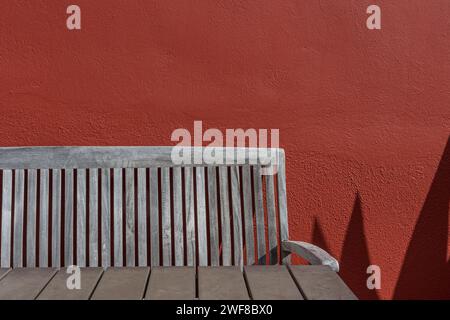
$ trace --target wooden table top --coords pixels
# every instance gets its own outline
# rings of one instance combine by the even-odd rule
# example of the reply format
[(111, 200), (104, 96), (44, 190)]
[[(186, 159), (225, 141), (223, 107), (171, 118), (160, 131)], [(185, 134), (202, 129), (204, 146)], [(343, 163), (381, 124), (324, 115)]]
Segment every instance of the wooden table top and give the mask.
[(80, 289), (69, 289), (67, 285), (74, 278), (68, 273), (66, 268), (26, 268), (0, 269), (0, 299), (41, 300), (89, 300), (120, 300), (124, 299), (139, 300), (143, 299), (158, 300), (191, 300), (195, 299), (206, 300), (279, 300), (356, 299), (356, 297), (336, 273), (326, 266), (294, 266), (272, 265), (270, 266), (245, 266), (242, 270), (238, 267), (113, 267), (105, 269), (101, 268), (80, 268)]

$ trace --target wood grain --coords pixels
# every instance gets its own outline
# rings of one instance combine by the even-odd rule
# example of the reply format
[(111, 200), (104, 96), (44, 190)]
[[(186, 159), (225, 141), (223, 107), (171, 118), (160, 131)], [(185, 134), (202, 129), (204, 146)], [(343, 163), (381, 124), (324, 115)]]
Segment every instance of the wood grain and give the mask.
[(48, 267), (49, 259), (48, 245), (49, 237), (49, 169), (41, 169), (40, 172), (40, 200), (39, 223), (39, 267)]
[[(0, 169), (70, 169), (93, 168), (135, 168), (158, 167), (189, 166), (205, 166), (209, 163), (203, 161), (203, 148), (197, 147), (180, 147), (190, 154), (190, 159), (183, 163), (174, 163), (172, 156), (172, 151), (177, 152), (178, 147), (163, 146), (141, 147), (66, 147), (63, 146), (59, 147), (0, 147)], [(266, 156), (272, 152), (262, 152), (257, 148), (223, 148), (222, 155), (218, 165), (224, 165), (270, 163), (271, 158)], [(280, 149), (273, 149), (275, 153)], [(226, 151), (231, 149), (231, 153)]]
[(47, 284), (49, 282), (56, 272), (56, 268), (18, 268), (10, 271), (0, 282), (0, 300), (32, 300), (36, 298), (41, 291)]
[(150, 271), (150, 267), (128, 267), (118, 268), (114, 267), (112, 268), (108, 268), (103, 274), (92, 296), (91, 300), (140, 300), (143, 298), (145, 289)]
[(73, 274), (67, 274), (67, 269), (65, 268), (59, 270), (42, 291), (37, 298), (37, 300), (88, 300), (93, 292), (103, 272), (103, 268), (80, 268), (80, 275), (81, 285), (80, 289), (69, 289), (67, 285), (68, 278)]
[(62, 191), (62, 187), (61, 185), (62, 181), (61, 174), (62, 174), (61, 170), (52, 170), (52, 234), (52, 267), (59, 267), (61, 264), (61, 258), (60, 254), (61, 250), (61, 219)]
[(245, 300), (249, 299), (247, 288), (244, 279), (243, 274), (238, 266), (233, 266), (229, 267), (198, 267), (198, 292), (200, 300)]
[(24, 194), (25, 182), (24, 180), (25, 174), (24, 170), (15, 170), (15, 199), (14, 222), (14, 233), (13, 260), (13, 267), (24, 267), (23, 258), (23, 236), (25, 232), (24, 227), (24, 211), (25, 203)]
[(160, 265), (160, 245), (159, 234), (160, 236), (159, 227), (159, 205), (158, 174), (158, 168), (150, 168), (150, 224), (151, 232), (150, 236), (151, 246), (151, 265), (156, 266)]
[(194, 267), (156, 267), (152, 268), (145, 299), (152, 300), (191, 300), (195, 299), (196, 287), (196, 273)]
[(277, 265), (275, 266), (272, 265), (268, 266), (246, 266), (244, 269), (245, 275), (250, 293), (253, 299), (258, 300), (303, 300), (303, 296), (297, 287), (286, 266), (282, 265)]
[(289, 268), (297, 284), (301, 289), (302, 292), (306, 299), (311, 300), (356, 300), (357, 298), (354, 294), (341, 279), (336, 272), (332, 271), (328, 266), (291, 266), (290, 264)]
[(5, 268), (11, 267), (12, 264), (10, 260), (11, 254), (11, 236), (12, 204), (12, 194), (13, 190), (12, 179), (12, 170), (3, 170), (2, 187), (2, 209), (1, 207), (2, 212), (1, 239), (1, 246), (0, 267)]
[(89, 169), (89, 267), (99, 267), (98, 244), (98, 229), (99, 225), (98, 216), (98, 203), (99, 199), (98, 188), (98, 169)]
[(174, 242), (175, 264), (177, 266), (184, 266), (184, 237), (183, 222), (182, 183), (182, 172), (181, 168), (177, 167), (173, 169), (173, 224)]
[(28, 204), (27, 213), (27, 221), (26, 246), (27, 250), (26, 257), (26, 267), (36, 267), (36, 239), (37, 225), (36, 221), (37, 217), (37, 170), (32, 169), (28, 171), (28, 185), (27, 206)]

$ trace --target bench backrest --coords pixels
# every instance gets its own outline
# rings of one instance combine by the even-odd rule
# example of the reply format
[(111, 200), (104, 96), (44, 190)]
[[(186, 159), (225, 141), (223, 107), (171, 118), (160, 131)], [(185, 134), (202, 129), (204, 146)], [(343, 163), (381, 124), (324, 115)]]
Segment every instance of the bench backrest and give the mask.
[[(288, 238), (284, 156), (283, 149), (270, 149), (276, 156), (276, 175), (260, 175), (267, 166), (267, 157), (262, 161), (265, 149), (222, 149), (226, 153), (231, 150), (239, 159), (226, 157), (221, 165), (209, 165), (203, 160), (194, 164), (175, 165), (171, 156), (173, 147), (24, 147), (20, 148), (0, 148), (0, 267), (55, 267), (75, 264), (79, 266), (128, 266), (211, 265), (278, 264), (281, 258), (280, 241)], [(201, 148), (186, 148), (191, 150), (192, 158), (203, 153)], [(256, 156), (257, 162), (249, 163)]]

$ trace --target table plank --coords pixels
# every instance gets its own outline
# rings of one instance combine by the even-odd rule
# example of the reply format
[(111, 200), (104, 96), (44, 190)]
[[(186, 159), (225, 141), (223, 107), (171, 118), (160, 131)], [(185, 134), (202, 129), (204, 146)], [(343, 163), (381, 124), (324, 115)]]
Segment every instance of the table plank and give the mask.
[(108, 268), (103, 274), (93, 294), (91, 299), (96, 300), (140, 300), (144, 297), (144, 292), (150, 271), (150, 267), (126, 267), (120, 268), (113, 267), (115, 268)]
[(195, 299), (196, 293), (196, 273), (194, 267), (153, 267), (151, 271), (149, 283), (145, 297), (145, 299), (152, 300), (191, 300)]
[(261, 265), (262, 266), (246, 266), (244, 269), (246, 279), (252, 299), (259, 300), (303, 300), (303, 297), (285, 265), (269, 265), (265, 266)]
[(327, 266), (289, 266), (293, 276), (295, 279), (297, 284), (301, 289), (306, 299), (311, 300), (357, 300), (357, 298), (342, 280), (337, 273), (333, 271)]
[(0, 300), (30, 300), (35, 299), (42, 290), (52, 278), (57, 271), (55, 268), (17, 268), (10, 271), (4, 278), (0, 280)]
[(88, 300), (96, 286), (103, 272), (103, 268), (80, 268), (81, 284), (81, 289), (68, 289), (67, 284), (67, 280), (71, 274), (66, 273), (67, 269), (64, 268), (57, 272), (57, 273), (48, 284), (38, 297), (37, 300)]
[(199, 299), (204, 300), (247, 300), (249, 297), (242, 271), (241, 271), (239, 267), (230, 266), (226, 267), (198, 267), (198, 289)]

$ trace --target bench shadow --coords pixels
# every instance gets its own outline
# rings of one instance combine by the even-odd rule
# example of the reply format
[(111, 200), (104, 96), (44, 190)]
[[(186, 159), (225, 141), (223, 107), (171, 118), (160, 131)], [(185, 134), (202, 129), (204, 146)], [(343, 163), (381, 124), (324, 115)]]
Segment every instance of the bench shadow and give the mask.
[(448, 241), (449, 208), (450, 194), (450, 138), (449, 136), (444, 151), (418, 219), (409, 244), (394, 295), (394, 299), (450, 299), (450, 263), (447, 259)]

